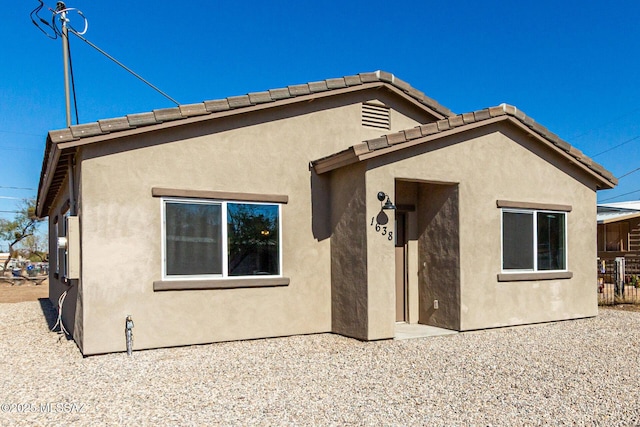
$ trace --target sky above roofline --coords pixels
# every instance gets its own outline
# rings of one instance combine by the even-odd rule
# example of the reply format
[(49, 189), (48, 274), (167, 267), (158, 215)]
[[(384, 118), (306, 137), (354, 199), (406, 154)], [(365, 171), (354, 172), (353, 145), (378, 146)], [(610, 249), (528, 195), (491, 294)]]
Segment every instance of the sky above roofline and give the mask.
[[(609, 4), (576, 1), (556, 2), (465, 1), (441, 4), (413, 1), (388, 2), (372, 1), (306, 3), (289, 1), (259, 2), (174, 2), (141, 0), (137, 2), (67, 1), (67, 6), (79, 8), (90, 21), (86, 37), (183, 104), (193, 103), (381, 69), (390, 72), (458, 114), (504, 103), (514, 105), (619, 177), (640, 167), (640, 86), (637, 82), (639, 35), (640, 2), (627, 0)], [(5, 9), (5, 56), (12, 65), (0, 68), (0, 149), (6, 160), (0, 176), (0, 197), (0, 210), (13, 210), (19, 198), (35, 196), (47, 131), (65, 126), (60, 40), (50, 40), (31, 23), (28, 13), (40, 3), (26, 0)], [(71, 47), (80, 123), (175, 106), (170, 101), (137, 80), (82, 41), (72, 36)], [(617, 189), (599, 192), (598, 200), (611, 202), (640, 199), (640, 171), (622, 178)]]

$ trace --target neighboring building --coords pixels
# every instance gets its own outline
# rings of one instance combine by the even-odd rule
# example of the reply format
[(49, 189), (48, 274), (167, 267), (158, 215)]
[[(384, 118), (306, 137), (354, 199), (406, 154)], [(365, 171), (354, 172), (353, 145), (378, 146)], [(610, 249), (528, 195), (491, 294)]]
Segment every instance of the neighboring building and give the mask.
[(134, 323), (134, 349), (140, 349), (301, 334), (332, 332), (363, 340), (393, 339), (396, 322), (422, 323), (461, 331), (593, 316), (597, 314), (594, 262), (596, 255), (596, 190), (613, 188), (617, 182), (610, 173), (514, 107), (505, 105), (457, 115), (389, 73), (379, 71), (111, 119), (49, 132), (38, 194), (37, 215), (50, 217), (50, 300), (55, 301), (66, 291), (62, 320), (85, 355), (125, 350), (124, 320), (130, 314)]
[(597, 247), (599, 260), (605, 264), (605, 268), (599, 271), (606, 273), (613, 270), (613, 261), (618, 257), (624, 257), (626, 275), (640, 275), (640, 200), (597, 205)]
[[(18, 255), (16, 258), (12, 258), (9, 262), (7, 266), (7, 271), (8, 271), (14, 268), (24, 265), (25, 261), (25, 260), (22, 256)], [(0, 268), (1, 270), (4, 265), (4, 264), (10, 257), (10, 253), (6, 252), (8, 253), (0, 253)]]

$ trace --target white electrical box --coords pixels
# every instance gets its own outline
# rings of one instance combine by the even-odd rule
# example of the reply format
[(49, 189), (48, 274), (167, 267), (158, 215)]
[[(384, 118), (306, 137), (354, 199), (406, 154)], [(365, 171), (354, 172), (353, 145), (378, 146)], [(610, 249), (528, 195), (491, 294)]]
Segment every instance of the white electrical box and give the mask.
[(69, 216), (67, 219), (67, 237), (66, 241), (67, 251), (67, 260), (66, 258), (67, 266), (67, 279), (80, 279), (80, 233), (79, 218), (76, 216)]

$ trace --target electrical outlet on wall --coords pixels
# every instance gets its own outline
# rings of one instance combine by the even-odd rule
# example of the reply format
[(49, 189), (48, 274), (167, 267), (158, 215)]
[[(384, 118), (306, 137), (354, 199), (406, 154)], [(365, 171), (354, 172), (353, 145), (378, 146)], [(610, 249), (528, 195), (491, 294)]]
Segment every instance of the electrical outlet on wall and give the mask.
[(438, 300), (434, 300), (433, 307), (434, 309), (438, 309), (439, 307), (439, 302)]

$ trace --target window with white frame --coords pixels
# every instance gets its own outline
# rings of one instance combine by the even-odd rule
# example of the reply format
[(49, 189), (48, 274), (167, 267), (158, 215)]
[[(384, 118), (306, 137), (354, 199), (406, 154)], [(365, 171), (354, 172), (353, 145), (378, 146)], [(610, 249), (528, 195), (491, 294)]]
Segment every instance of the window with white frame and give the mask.
[(163, 203), (163, 277), (168, 278), (226, 278), (256, 276), (281, 276), (281, 212), (279, 204), (246, 202), (239, 202), (193, 199), (176, 199), (164, 198)]
[(567, 269), (566, 232), (566, 212), (534, 210), (502, 209), (502, 271), (563, 271)]

